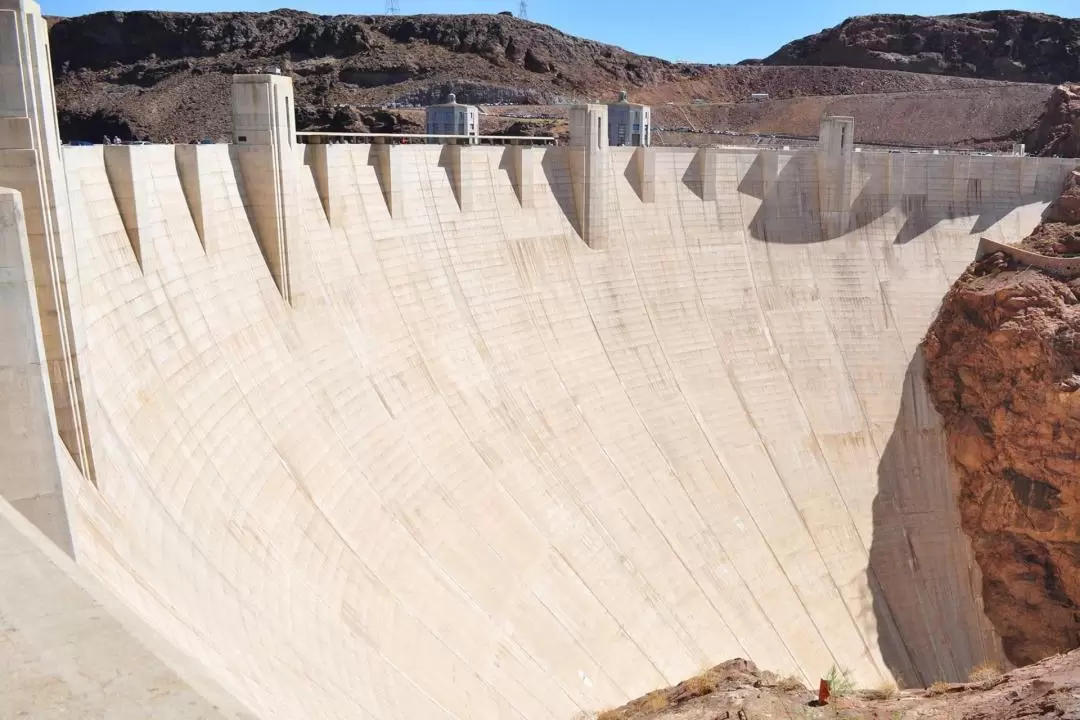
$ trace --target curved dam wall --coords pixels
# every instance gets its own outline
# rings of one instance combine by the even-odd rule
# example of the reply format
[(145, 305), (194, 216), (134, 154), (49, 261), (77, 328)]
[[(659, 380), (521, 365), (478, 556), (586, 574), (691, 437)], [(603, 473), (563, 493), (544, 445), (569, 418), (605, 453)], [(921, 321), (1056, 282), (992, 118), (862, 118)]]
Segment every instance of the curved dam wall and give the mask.
[[(505, 168), (510, 149), (464, 148), (471, 208), (463, 212), (438, 147), (391, 147), (401, 195), (393, 218), (369, 146), (332, 146), (326, 167), (338, 213), (330, 224), (315, 171), (298, 173), (299, 229), (290, 235), (291, 304), (282, 300), (253, 231), (227, 145), (196, 148), (205, 229), (200, 237), (172, 147), (65, 149), (86, 338), (85, 371), (93, 380), (95, 411), (89, 424), (98, 484), (67, 478), (76, 556), (169, 639), (207, 665), (237, 697), (263, 717), (553, 717), (617, 703), (733, 655), (812, 679), (839, 664), (870, 685), (895, 673), (911, 683), (958, 676), (1000, 652), (979, 605), (980, 581), (960, 530), (938, 421), (924, 394), (916, 346), (948, 284), (972, 258), (980, 235), (1008, 240), (1030, 230), (1072, 163), (1006, 158), (855, 154), (850, 164), (851, 210), (822, 214), (817, 153), (717, 153), (714, 191), (690, 181), (697, 153), (655, 149), (652, 202), (642, 202), (632, 151), (606, 150), (606, 234), (593, 250), (574, 231), (571, 149), (536, 150), (531, 207), (524, 207)], [(106, 155), (129, 156), (136, 198), (118, 198)], [(143, 261), (140, 267), (129, 236), (136, 229)]]
[[(863, 686), (962, 678), (974, 664), (1002, 660), (999, 643), (981, 609), (981, 580), (962, 533), (938, 418), (925, 392), (917, 346), (948, 286), (974, 256), (981, 237), (1001, 244), (1028, 234), (1076, 161), (951, 155), (854, 153), (824, 137), (820, 152), (606, 148), (583, 130), (569, 148), (308, 145), (237, 110), (237, 127), (264, 145), (59, 147), (41, 101), (0, 106), (0, 185), (21, 191), (0, 195), (5, 300), (2, 381), (26, 394), (18, 406), (5, 405), (3, 492), (144, 622), (259, 718), (563, 718), (613, 705), (737, 655), (813, 682), (833, 665), (849, 669)], [(595, 107), (575, 117), (591, 130)], [(142, 661), (117, 652), (117, 668)]]

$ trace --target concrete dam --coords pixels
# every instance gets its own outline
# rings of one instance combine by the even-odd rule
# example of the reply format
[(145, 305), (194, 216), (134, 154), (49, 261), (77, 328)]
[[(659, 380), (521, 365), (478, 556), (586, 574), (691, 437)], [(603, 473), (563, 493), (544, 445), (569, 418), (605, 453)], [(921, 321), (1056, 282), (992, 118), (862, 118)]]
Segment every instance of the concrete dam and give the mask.
[(981, 238), (1005, 244), (1028, 234), (1076, 161), (1020, 157), (855, 151), (849, 121), (826, 119), (817, 150), (608, 148), (602, 105), (574, 108), (572, 143), (554, 147), (297, 143), (288, 78), (274, 75), (234, 78), (234, 141), (230, 145), (60, 146), (43, 19), (30, 0), (0, 1), (0, 360), (0, 646), (0, 704), (32, 717), (467, 718), (567, 719), (611, 706), (735, 656), (812, 683), (836, 665), (868, 687), (892, 679), (911, 686), (964, 677), (975, 664), (1003, 660), (999, 640), (983, 612), (981, 578), (961, 528), (941, 424), (925, 392), (918, 345), (946, 290), (974, 257)]

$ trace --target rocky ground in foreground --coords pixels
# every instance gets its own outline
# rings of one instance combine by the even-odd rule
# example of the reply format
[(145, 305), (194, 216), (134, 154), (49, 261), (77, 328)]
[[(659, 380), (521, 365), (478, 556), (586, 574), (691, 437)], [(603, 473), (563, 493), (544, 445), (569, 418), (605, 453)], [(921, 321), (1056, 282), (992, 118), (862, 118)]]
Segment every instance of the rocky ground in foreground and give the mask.
[(753, 663), (740, 659), (728, 661), (675, 686), (655, 691), (622, 706), (599, 713), (595, 720), (762, 720), (766, 718), (789, 720), (1018, 720), (1080, 720), (1080, 650), (1069, 654), (1051, 657), (1036, 665), (1003, 673), (995, 668), (979, 668), (973, 675), (973, 683), (936, 683), (928, 689), (898, 691), (894, 686), (869, 689), (849, 688), (842, 697), (832, 697), (826, 705), (817, 705), (817, 687), (811, 692), (800, 681), (759, 670)]

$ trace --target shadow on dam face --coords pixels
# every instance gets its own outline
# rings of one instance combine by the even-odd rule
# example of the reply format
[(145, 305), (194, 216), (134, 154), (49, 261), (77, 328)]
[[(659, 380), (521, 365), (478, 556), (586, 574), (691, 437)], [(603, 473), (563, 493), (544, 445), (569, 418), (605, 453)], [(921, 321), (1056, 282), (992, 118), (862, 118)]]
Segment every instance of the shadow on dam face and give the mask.
[(1001, 661), (1000, 643), (981, 609), (981, 578), (960, 525), (956, 484), (949, 469), (940, 419), (925, 389), (923, 356), (918, 352), (908, 365), (899, 413), (878, 465), (878, 492), (873, 504), (873, 534), (867, 576), (872, 593), (883, 660), (902, 685), (924, 687), (938, 680), (964, 681), (970, 669), (980, 663)]
[(892, 237), (892, 243), (902, 245), (932, 230), (942, 222), (963, 217), (974, 217), (969, 234), (984, 233), (1026, 202), (1017, 185), (1016, 192), (991, 192), (992, 177), (965, 177), (959, 185), (939, 183), (934, 187), (934, 177), (952, 177), (955, 156), (922, 156), (915, 165), (922, 171), (913, 175), (904, 159), (911, 155), (884, 153), (861, 153), (860, 176), (853, 181), (860, 187), (854, 199), (841, 201), (835, 220), (823, 212), (822, 192), (835, 192), (839, 184), (849, 188), (854, 179), (845, 176), (837, 181), (828, 177), (830, 169), (821, 165), (819, 153), (803, 151), (783, 155), (773, 152), (759, 152), (738, 185), (738, 192), (760, 200), (760, 205), (748, 225), (749, 236), (763, 242), (797, 244), (822, 242), (864, 229), (896, 207), (903, 213), (905, 220)]

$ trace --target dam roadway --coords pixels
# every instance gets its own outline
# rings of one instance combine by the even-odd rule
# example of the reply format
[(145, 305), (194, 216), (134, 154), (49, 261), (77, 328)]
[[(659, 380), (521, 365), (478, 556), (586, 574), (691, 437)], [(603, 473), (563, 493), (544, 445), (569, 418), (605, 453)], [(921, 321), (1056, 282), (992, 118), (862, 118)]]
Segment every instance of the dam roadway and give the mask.
[[(53, 420), (0, 440), (12, 458), (35, 441), (54, 449), (62, 509), (36, 506), (48, 483), (0, 475), (3, 495), (70, 553), (83, 572), (255, 718), (564, 718), (614, 705), (734, 656), (813, 683), (833, 665), (849, 669), (862, 686), (963, 678), (975, 664), (1002, 660), (1000, 643), (981, 609), (981, 579), (961, 530), (940, 422), (924, 390), (918, 345), (946, 290), (974, 257), (980, 237), (1007, 243), (1028, 234), (1076, 161), (959, 155), (848, 153), (835, 165), (824, 151), (787, 151), (599, 148), (586, 163), (586, 191), (576, 147), (307, 146), (288, 143), (287, 266), (275, 263), (253, 184), (231, 146), (63, 147), (58, 166), (73, 239), (62, 256), (87, 462), (72, 452), (55, 387), (45, 405)], [(37, 272), (26, 192), (0, 194), (0, 238), (7, 267)], [(10, 585), (0, 589), (0, 618), (33, 627), (32, 600)], [(26, 652), (25, 667), (54, 675), (48, 637), (34, 635), (42, 653)], [(12, 319), (0, 344), (50, 350)], [(12, 187), (14, 160), (0, 150), (0, 186)], [(4, 512), (0, 531), (36, 534)], [(117, 673), (147, 661), (116, 652)], [(25, 309), (48, 321), (30, 291)]]

